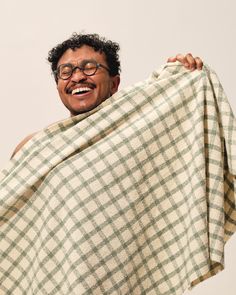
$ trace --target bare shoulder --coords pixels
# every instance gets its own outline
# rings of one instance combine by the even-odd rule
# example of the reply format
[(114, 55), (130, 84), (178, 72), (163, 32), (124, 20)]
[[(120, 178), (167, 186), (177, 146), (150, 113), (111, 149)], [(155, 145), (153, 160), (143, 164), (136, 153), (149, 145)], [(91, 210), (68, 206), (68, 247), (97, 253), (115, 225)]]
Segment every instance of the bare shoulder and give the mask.
[(38, 132), (34, 132), (36, 133), (33, 133), (24, 138), (16, 147), (11, 157), (12, 158), (25, 144)]

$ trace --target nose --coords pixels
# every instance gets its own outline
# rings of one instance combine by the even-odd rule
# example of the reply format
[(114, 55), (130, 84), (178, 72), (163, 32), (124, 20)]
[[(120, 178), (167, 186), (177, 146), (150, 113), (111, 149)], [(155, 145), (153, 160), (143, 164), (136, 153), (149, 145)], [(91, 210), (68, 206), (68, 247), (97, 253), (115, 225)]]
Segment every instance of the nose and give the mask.
[(74, 69), (72, 73), (71, 80), (74, 82), (83, 81), (81, 80), (86, 80), (87, 78), (87, 77), (79, 67), (78, 67), (74, 68)]

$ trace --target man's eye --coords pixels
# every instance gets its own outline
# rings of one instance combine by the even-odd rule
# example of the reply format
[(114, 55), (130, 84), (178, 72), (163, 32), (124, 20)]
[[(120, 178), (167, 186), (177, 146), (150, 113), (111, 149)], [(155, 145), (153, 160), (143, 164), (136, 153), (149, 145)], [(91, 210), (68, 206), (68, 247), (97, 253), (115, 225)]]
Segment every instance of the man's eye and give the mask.
[(70, 73), (71, 70), (69, 69), (65, 70), (64, 70), (60, 73), (64, 74), (66, 74)]
[(84, 69), (87, 70), (88, 69), (92, 69), (96, 68), (96, 64), (92, 63), (86, 63), (88, 64), (84, 65)]
[(71, 71), (71, 69), (72, 68), (69, 67), (61, 69), (61, 74), (64, 75), (69, 74)]

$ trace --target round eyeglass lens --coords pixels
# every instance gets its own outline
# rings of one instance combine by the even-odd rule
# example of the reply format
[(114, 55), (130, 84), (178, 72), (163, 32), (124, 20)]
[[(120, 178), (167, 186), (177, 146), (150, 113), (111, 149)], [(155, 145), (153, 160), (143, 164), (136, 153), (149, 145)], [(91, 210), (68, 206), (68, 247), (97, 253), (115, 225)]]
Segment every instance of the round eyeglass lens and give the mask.
[(82, 68), (85, 75), (91, 76), (89, 75), (94, 75), (97, 69), (97, 64), (93, 62), (87, 62)]
[(73, 66), (71, 64), (67, 64), (65, 65), (61, 65), (59, 68), (59, 77), (62, 79), (68, 79), (71, 75), (73, 70)]

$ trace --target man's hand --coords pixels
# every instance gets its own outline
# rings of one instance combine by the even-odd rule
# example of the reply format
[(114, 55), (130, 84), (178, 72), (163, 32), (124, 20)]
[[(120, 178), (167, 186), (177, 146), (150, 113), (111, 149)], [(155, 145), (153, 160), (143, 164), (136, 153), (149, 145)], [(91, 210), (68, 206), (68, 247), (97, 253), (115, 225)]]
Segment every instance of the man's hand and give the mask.
[(193, 57), (191, 53), (189, 53), (185, 55), (179, 54), (178, 54), (174, 57), (169, 57), (167, 61), (168, 62), (174, 62), (178, 61), (182, 63), (184, 66), (186, 68), (190, 70), (194, 70), (196, 69), (201, 70), (203, 66), (203, 61), (198, 57)]

